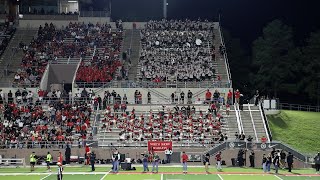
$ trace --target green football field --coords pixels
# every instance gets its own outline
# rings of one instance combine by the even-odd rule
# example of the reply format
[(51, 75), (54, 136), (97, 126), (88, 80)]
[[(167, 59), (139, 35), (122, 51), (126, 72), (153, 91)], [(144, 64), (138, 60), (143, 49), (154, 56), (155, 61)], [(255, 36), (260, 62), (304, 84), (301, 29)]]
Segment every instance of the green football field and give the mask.
[[(317, 175), (313, 169), (306, 169), (294, 170), (292, 174), (284, 170), (280, 170), (278, 175), (272, 173), (268, 174), (263, 173), (260, 169), (244, 168), (224, 168), (222, 172), (217, 172), (214, 167), (210, 167), (210, 174), (204, 173), (204, 169), (201, 167), (188, 167), (188, 174), (183, 174), (181, 167), (159, 167), (159, 174), (145, 173), (141, 173), (143, 168), (138, 167), (136, 171), (121, 171), (117, 174), (110, 173), (110, 167), (97, 167), (95, 172), (90, 172), (90, 167), (70, 167), (66, 166), (64, 170), (63, 180), (241, 180), (239, 179), (248, 180), (320, 180), (320, 175)], [(7, 180), (56, 180), (57, 176), (55, 171), (55, 167), (52, 168), (53, 172), (47, 172), (45, 168), (41, 167), (40, 169), (39, 167), (33, 172), (31, 174), (28, 168), (0, 168), (0, 179)]]

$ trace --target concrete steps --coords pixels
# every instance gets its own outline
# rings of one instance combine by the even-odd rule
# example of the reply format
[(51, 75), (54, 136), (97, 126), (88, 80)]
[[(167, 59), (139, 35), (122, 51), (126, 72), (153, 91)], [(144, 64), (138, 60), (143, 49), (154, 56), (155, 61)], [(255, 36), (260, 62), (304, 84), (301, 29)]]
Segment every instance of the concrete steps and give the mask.
[(17, 29), (16, 33), (13, 36), (6, 49), (4, 53), (1, 57), (0, 65), (0, 69), (2, 70), (6, 69), (7, 66), (8, 68), (8, 72), (7, 76), (3, 76), (0, 80), (2, 82), (12, 82), (13, 80), (14, 74), (20, 67), (21, 62), (22, 58), (24, 55), (23, 50), (19, 50), (19, 43), (22, 42), (27, 45), (32, 41), (37, 32), (37, 30), (33, 30)]

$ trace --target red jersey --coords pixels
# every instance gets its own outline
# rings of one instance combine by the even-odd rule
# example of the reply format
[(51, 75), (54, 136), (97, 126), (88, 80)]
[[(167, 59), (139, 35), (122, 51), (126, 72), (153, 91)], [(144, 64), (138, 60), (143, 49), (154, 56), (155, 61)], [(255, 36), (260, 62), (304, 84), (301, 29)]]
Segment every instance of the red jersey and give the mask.
[(206, 99), (211, 99), (212, 93), (209, 91), (207, 91), (205, 97), (206, 95)]
[(181, 157), (182, 159), (183, 164), (184, 163), (188, 161), (188, 157), (187, 154), (183, 154)]
[(216, 158), (217, 161), (221, 161), (221, 154), (217, 154), (215, 158)]

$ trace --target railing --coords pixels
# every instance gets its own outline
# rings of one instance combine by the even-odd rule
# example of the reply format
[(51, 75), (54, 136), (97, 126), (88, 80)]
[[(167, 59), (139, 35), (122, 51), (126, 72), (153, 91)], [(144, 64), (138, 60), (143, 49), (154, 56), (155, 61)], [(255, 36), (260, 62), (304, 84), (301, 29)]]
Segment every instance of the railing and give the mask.
[[(82, 87), (91, 88), (166, 88), (171, 86), (168, 86), (167, 82), (162, 82), (156, 83), (152, 81), (137, 81), (123, 80), (121, 81), (101, 82), (76, 82), (75, 84), (77, 89), (79, 87), (84, 88)], [(227, 82), (214, 82), (205, 81), (195, 82), (191, 82), (187, 81), (189, 82), (177, 82), (177, 88), (230, 88), (231, 83)]]
[(237, 108), (237, 106), (235, 103), (234, 108), (236, 117), (238, 126), (239, 133), (243, 131), (243, 128), (241, 126), (240, 120)]
[(70, 15), (66, 14), (66, 15), (61, 14), (59, 15), (60, 14), (54, 15), (47, 15), (31, 14), (24, 14), (22, 19), (21, 17), (21, 20), (67, 20), (65, 21), (73, 20), (77, 21), (79, 15)]
[[(232, 87), (232, 80), (230, 68), (227, 56), (227, 53), (225, 49), (224, 56), (225, 62), (227, 74), (228, 74), (228, 80), (230, 84), (230, 87)], [(225, 46), (224, 40), (221, 29), (220, 22), (219, 23), (219, 32), (221, 39), (221, 43)]]
[(272, 140), (272, 135), (269, 125), (267, 117), (265, 114), (264, 109), (262, 106), (262, 103), (260, 103), (259, 108), (263, 122), (264, 128), (266, 132), (266, 137), (268, 138), (268, 142), (271, 142)]
[(110, 15), (110, 13), (106, 11), (80, 11), (79, 14), (80, 17), (109, 17)]
[(250, 115), (251, 121), (253, 126), (254, 132), (256, 139), (257, 143), (259, 140), (259, 138), (258, 138), (256, 130), (255, 125), (252, 114), (251, 109), (249, 104), (248, 103), (248, 107)]
[(80, 141), (26, 141), (8, 142), (0, 145), (0, 149), (19, 149), (30, 148), (28, 149), (36, 148), (51, 149), (56, 148), (61, 149), (65, 149), (68, 144), (71, 147), (75, 147), (82, 148), (86, 146), (86, 145), (90, 145), (92, 147), (98, 147), (98, 142), (96, 141), (86, 140), (82, 140)]
[(290, 110), (305, 111), (320, 112), (320, 106), (303, 105), (297, 104), (280, 103), (279, 103), (278, 106), (279, 109), (284, 110)]

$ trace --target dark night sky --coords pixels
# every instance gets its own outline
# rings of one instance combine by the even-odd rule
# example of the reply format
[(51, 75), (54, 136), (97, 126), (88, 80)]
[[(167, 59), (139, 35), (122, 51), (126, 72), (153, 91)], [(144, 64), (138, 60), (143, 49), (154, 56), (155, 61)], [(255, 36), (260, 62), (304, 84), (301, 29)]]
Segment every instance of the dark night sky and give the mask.
[[(211, 19), (216, 18), (219, 10), (222, 12), (222, 26), (231, 32), (232, 36), (240, 38), (243, 44), (250, 46), (253, 40), (257, 38), (262, 32), (262, 28), (269, 22), (275, 19), (280, 19), (285, 23), (293, 27), (297, 39), (297, 43), (301, 43), (304, 38), (308, 36), (310, 32), (320, 29), (320, 25), (319, 0), (167, 0), (169, 4), (168, 9), (168, 18), (176, 19), (187, 18), (195, 19), (199, 17)], [(114, 19), (120, 18), (125, 19), (129, 17), (132, 19), (137, 20), (144, 18), (149, 19), (162, 18), (162, 0), (112, 0), (112, 13)], [(103, 3), (110, 0), (94, 0), (95, 2), (104, 1)], [(101, 7), (101, 4), (97, 3), (95, 5)]]

